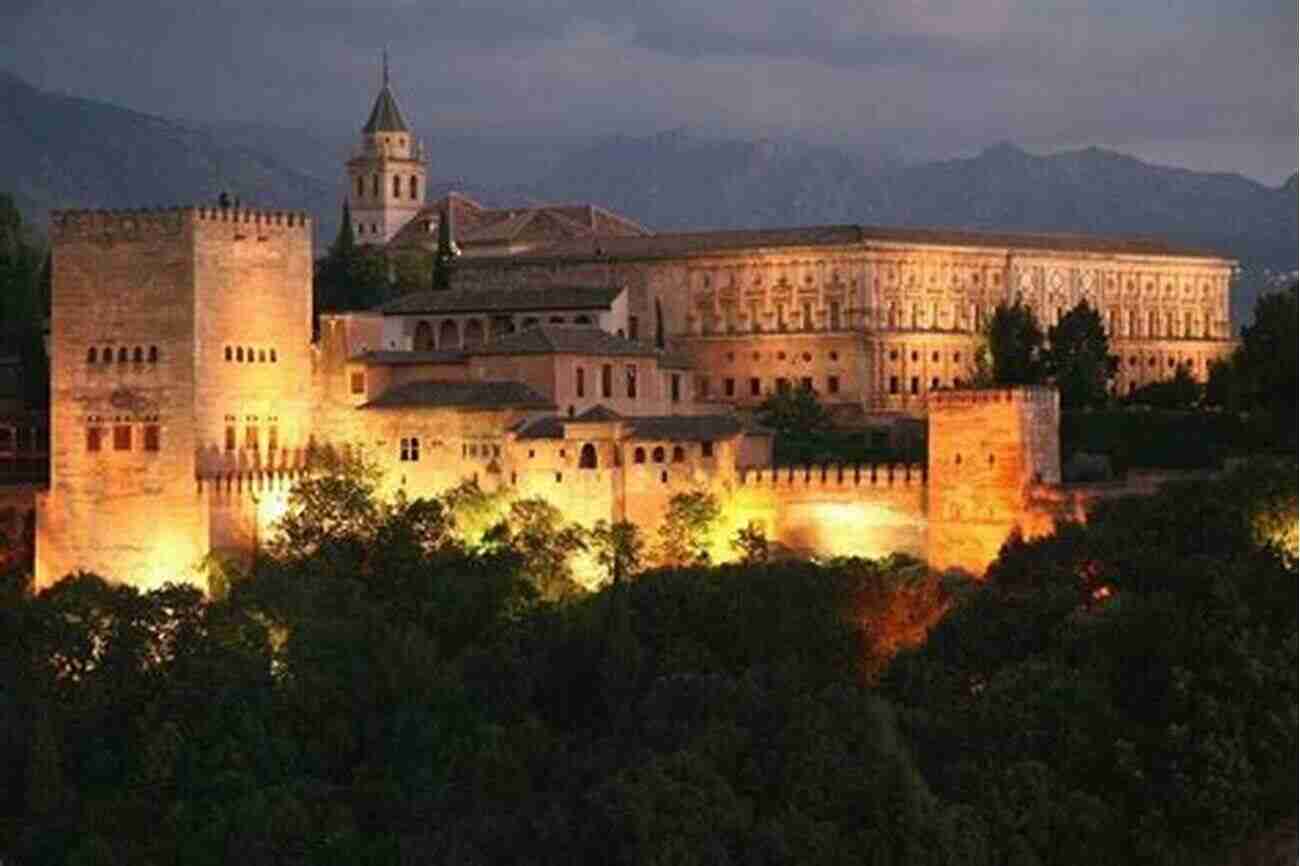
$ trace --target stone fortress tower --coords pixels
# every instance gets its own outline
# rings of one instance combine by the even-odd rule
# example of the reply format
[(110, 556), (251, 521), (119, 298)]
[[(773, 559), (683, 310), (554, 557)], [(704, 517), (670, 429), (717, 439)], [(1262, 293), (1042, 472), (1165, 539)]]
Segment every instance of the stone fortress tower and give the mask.
[(77, 569), (91, 570), (147, 588), (178, 577), (177, 571), (197, 566), (211, 552), (248, 549), (250, 517), (272, 505), (272, 489), (287, 487), (287, 471), (299, 464), (311, 432), (311, 260), (312, 227), (306, 215), (229, 208), (185, 208), (159, 211), (57, 212), (52, 217), (51, 458), (49, 490), (37, 498), (36, 586), (41, 588)]
[(356, 239), (359, 243), (376, 245), (385, 244), (422, 209), (426, 190), (426, 169), (422, 145), (411, 134), (399, 108), (390, 83), (387, 54), (384, 54), (382, 85), (362, 133), (359, 149), (346, 163), (348, 180), (347, 199)]

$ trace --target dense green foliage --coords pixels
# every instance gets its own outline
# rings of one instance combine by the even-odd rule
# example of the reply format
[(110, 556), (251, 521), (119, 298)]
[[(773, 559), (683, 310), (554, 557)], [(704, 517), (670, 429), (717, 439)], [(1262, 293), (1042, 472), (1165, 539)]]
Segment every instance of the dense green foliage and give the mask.
[(342, 206), (342, 215), (338, 233), (326, 256), (316, 261), (313, 283), (313, 302), (315, 313), (369, 309), (389, 299), (394, 291), (389, 264), (383, 253), (373, 247), (356, 245), (348, 204), (345, 200)]
[(1062, 412), (1060, 433), (1063, 462), (1077, 452), (1107, 455), (1114, 470), (1120, 474), (1130, 468), (1172, 469), (1185, 470), (1218, 468), (1226, 458), (1249, 453), (1261, 444), (1252, 434), (1251, 427), (1240, 417), (1231, 413), (1197, 410), (1171, 410), (1116, 407), (1107, 409)]
[(938, 576), (910, 560), (776, 561), (641, 571), (637, 527), (616, 523), (591, 542), (616, 578), (601, 591), (546, 601), (528, 564), (543, 537), (565, 528), (542, 508), (514, 515), (483, 544), (466, 544), (457, 510), (490, 511), (491, 498), (468, 489), (441, 500), (377, 502), (365, 466), (343, 464), (300, 485), (283, 543), (217, 601), (177, 586), (144, 594), (80, 574), (32, 598), (6, 582), (0, 607), (0, 858), (19, 863), (623, 863), (923, 863), (981, 864), (1210, 863), (1295, 809), (1297, 599), (1294, 554), (1270, 545), (1296, 518), (1295, 467), (1267, 467), (1223, 485), (1177, 487), (1153, 501), (1120, 501), (1043, 541), (1009, 543), (982, 585)]
[(1062, 408), (1077, 408), (1103, 405), (1107, 402), (1112, 382), (1118, 368), (1118, 358), (1110, 354), (1109, 343), (1100, 314), (1086, 300), (1082, 300), (1062, 317), (1059, 322), (1048, 330), (1048, 346), (1043, 355), (1043, 367), (1050, 381), (1059, 389)]
[(902, 461), (919, 462), (925, 459), (919, 448), (908, 450), (873, 441), (871, 431), (855, 428), (837, 427), (831, 413), (819, 399), (815, 390), (802, 386), (778, 391), (768, 396), (758, 409), (757, 420), (761, 425), (775, 432), (774, 459), (778, 465), (847, 464), (866, 464)]
[(43, 347), (44, 321), (49, 312), (50, 256), (31, 238), (11, 195), (0, 192), (0, 354), (17, 356), (23, 369), (21, 397), (28, 406), (46, 406), (49, 399), (49, 363)]
[(972, 383), (976, 387), (1029, 385), (1043, 383), (1048, 373), (1044, 357), (1044, 334), (1032, 309), (1018, 296), (1013, 304), (998, 303), (983, 330), (984, 344), (976, 354), (976, 368)]

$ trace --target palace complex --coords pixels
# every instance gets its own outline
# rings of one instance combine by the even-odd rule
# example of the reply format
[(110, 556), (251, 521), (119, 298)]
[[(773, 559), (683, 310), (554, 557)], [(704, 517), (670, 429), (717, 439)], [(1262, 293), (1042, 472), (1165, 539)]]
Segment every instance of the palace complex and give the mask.
[[(232, 207), (54, 214), (49, 486), (36, 495), (38, 587), (80, 568), (146, 587), (185, 577), (214, 555), (249, 561), (285, 507), (286, 493), (321, 447), (359, 447), (381, 466), (386, 490), (432, 496), (466, 480), (550, 501), (579, 523), (626, 519), (653, 533), (673, 494), (704, 489), (719, 496), (727, 535), (755, 520), (776, 540), (800, 551), (872, 555), (909, 551), (939, 565), (982, 569), (1014, 526), (1035, 532), (1079, 508), (1079, 497), (1060, 485), (1059, 402), (1053, 389), (964, 390), (982, 324), (998, 303), (1022, 297), (1049, 326), (1082, 299), (1099, 309), (1120, 363), (1118, 390), (1168, 378), (1182, 364), (1198, 378), (1231, 349), (1228, 294), (1231, 260), (1150, 240), (847, 226), (660, 234), (592, 204), (489, 209), (457, 193), (427, 203), (425, 158), (386, 80), (346, 169), (348, 206), (357, 240), (393, 251), (432, 251), (443, 227), (459, 249), (452, 289), (407, 294), (376, 309), (322, 315), (315, 337), (312, 318), (312, 220), (306, 215)], [(747, 412), (775, 391), (807, 384), (846, 417), (927, 419), (928, 453), (925, 465), (774, 467), (771, 433), (751, 424)]]

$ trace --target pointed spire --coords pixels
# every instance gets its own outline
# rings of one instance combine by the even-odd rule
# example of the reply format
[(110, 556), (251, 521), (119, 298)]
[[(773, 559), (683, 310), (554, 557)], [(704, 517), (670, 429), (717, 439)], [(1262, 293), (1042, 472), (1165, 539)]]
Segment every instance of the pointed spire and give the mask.
[(390, 80), (389, 67), (389, 60), (387, 47), (385, 46), (382, 53), (382, 88), (388, 88)]
[(408, 128), (400, 111), (392, 91), (391, 84), (388, 52), (386, 47), (382, 53), (382, 85), (366, 124), (363, 128), (363, 133), (369, 134), (379, 132), (407, 132)]

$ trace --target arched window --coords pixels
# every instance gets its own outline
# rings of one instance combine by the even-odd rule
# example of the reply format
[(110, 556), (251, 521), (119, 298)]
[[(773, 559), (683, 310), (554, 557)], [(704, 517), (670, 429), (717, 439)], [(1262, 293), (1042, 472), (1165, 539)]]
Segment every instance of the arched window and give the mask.
[(685, 462), (685, 450), (680, 446), (674, 446), (672, 454), (672, 462), (677, 463)]
[(101, 355), (103, 363), (108, 364), (113, 362), (113, 353), (111, 347), (105, 346), (102, 351)]
[(357, 186), (356, 194), (359, 198), (364, 196), (364, 177), (358, 176), (356, 180), (356, 188)]
[(433, 329), (429, 322), (421, 320), (417, 324), (414, 333), (413, 346), (415, 351), (432, 351), (434, 348), (434, 340)]
[(134, 348), (133, 355), (133, 361), (138, 364), (144, 361), (143, 347), (138, 346)]
[(94, 347), (90, 347), (87, 352), (87, 364), (93, 364), (98, 362), (98, 356), (97, 349)]
[(409, 198), (413, 200), (418, 200), (418, 178), (413, 174), (409, 179)]
[(275, 349), (271, 349), (269, 354), (270, 360), (273, 364), (277, 362), (277, 353)]
[(159, 351), (157, 345), (149, 346), (148, 357), (148, 361), (151, 363), (157, 363), (159, 359)]
[(400, 175), (394, 175), (392, 179), (392, 192), (393, 198), (400, 198), (401, 190), (401, 182)]
[(580, 453), (579, 468), (593, 469), (597, 467), (597, 455), (596, 450), (593, 444), (588, 443), (583, 445)]
[(257, 359), (259, 363), (266, 363), (266, 354), (264, 349), (259, 349), (257, 353)]
[(482, 322), (476, 319), (468, 321), (465, 328), (463, 344), (467, 347), (472, 346), (482, 346), (485, 342), (485, 334)]
[(656, 463), (663, 463), (665, 459), (665, 451), (663, 447), (655, 447), (652, 453), (652, 460)]
[(246, 362), (251, 363), (255, 360), (255, 356), (254, 351), (252, 347), (246, 347), (245, 356)]
[(118, 351), (118, 363), (126, 363), (128, 360), (128, 349), (125, 347), (120, 347)]
[(380, 196), (380, 179), (378, 174), (374, 174), (372, 177), (372, 195), (376, 197)]
[(229, 362), (233, 360), (233, 348), (229, 346), (225, 346), (225, 361)]
[(641, 447), (637, 447), (634, 451), (633, 462), (636, 464), (644, 464), (646, 461), (646, 454), (645, 449)]
[(455, 321), (450, 319), (445, 319), (439, 327), (438, 340), (438, 347), (445, 350), (460, 347), (460, 335)]
[(550, 324), (564, 324), (565, 320), (562, 316), (552, 316), (548, 319)]
[(244, 358), (244, 351), (242, 347), (237, 347), (236, 352), (236, 362), (243, 362)]
[(574, 317), (574, 324), (581, 325), (591, 325), (591, 319), (586, 315), (579, 315)]

